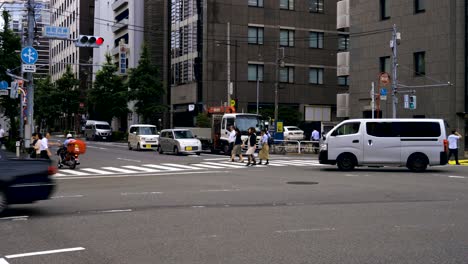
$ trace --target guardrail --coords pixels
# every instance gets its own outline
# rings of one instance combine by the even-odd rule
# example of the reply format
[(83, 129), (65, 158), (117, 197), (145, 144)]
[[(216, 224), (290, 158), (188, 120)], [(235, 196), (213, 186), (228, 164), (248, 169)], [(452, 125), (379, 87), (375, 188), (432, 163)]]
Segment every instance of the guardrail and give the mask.
[(319, 141), (305, 141), (285, 140), (274, 140), (274, 144), (270, 146), (270, 153), (273, 154), (280, 154), (295, 153), (299, 154), (306, 153), (313, 153), (317, 154), (319, 150)]

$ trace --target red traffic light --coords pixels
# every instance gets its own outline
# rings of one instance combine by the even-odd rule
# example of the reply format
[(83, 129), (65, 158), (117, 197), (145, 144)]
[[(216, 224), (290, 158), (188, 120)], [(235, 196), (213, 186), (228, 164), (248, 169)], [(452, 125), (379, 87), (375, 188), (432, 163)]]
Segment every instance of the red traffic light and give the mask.
[(104, 42), (104, 38), (100, 37), (99, 36), (96, 40), (96, 44), (98, 45), (102, 45)]
[(104, 38), (98, 36), (80, 35), (79, 36), (77, 40), (76, 39), (75, 46), (78, 47), (98, 48), (104, 43)]

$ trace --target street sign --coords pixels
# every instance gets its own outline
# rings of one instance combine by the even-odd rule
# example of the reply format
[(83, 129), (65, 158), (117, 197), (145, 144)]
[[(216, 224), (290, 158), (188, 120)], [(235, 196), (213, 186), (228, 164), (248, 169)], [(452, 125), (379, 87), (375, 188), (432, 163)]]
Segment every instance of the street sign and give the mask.
[(386, 85), (390, 84), (390, 75), (388, 73), (384, 72), (382, 72), (379, 76), (379, 82), (381, 86), (388, 86)]
[(387, 100), (387, 95), (381, 95), (380, 98), (380, 100), (384, 101)]
[(30, 72), (35, 73), (36, 71), (36, 65), (34, 64), (22, 64), (22, 71), (25, 72)]
[(8, 82), (4, 81), (1, 81), (0, 84), (0, 90), (4, 90), (8, 89)]
[(49, 38), (64, 39), (68, 39), (70, 35), (70, 31), (69, 28), (65, 27), (49, 26), (45, 26), (45, 28), (43, 31), (43, 37)]
[(276, 123), (276, 132), (278, 133), (282, 133), (283, 131), (283, 122), (280, 122), (280, 121)]
[(387, 91), (386, 88), (381, 88), (380, 91), (380, 95), (382, 96), (386, 96), (387, 95)]
[(21, 52), (21, 57), (22, 61), (26, 64), (34, 64), (37, 62), (38, 58), (38, 54), (37, 50), (30, 46), (26, 46), (28, 47), (23, 48)]
[(9, 95), (9, 90), (0, 90), (0, 96)]
[(125, 42), (122, 41), (119, 45), (119, 55), (120, 59), (119, 68), (119, 73), (122, 74), (126, 74), (127, 72), (127, 48)]
[(236, 101), (233, 99), (231, 99), (230, 102), (230, 106), (236, 106)]
[(404, 94), (404, 107), (405, 109), (409, 109), (410, 105), (409, 107), (409, 96), (408, 94)]

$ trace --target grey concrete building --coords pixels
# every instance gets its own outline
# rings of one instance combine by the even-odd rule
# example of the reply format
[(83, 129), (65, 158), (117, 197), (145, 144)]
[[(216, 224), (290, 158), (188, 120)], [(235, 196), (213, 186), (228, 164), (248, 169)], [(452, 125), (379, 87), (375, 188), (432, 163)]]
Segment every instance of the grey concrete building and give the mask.
[(236, 100), (237, 112), (255, 111), (257, 99), (257, 80), (260, 107), (273, 109), (275, 98), (275, 83), (279, 80), (279, 107), (288, 106), (303, 113), (302, 119), (306, 121), (329, 121), (336, 118), (336, 95), (343, 90), (347, 91), (347, 84), (341, 82), (342, 86), (338, 84), (336, 65), (338, 46), (338, 36), (336, 14), (337, 0), (227, 0), (223, 1), (207, 0), (171, 0), (171, 104), (174, 110), (174, 126), (193, 125), (193, 118), (199, 112), (206, 111), (209, 107), (228, 104), (228, 98)]
[[(371, 113), (370, 103), (371, 99), (370, 92), (372, 82), (378, 82), (378, 77), (381, 72), (387, 72), (391, 74), (392, 56), (392, 50), (389, 43), (392, 37), (392, 28), (394, 24), (401, 35), (401, 40), (397, 46), (398, 78), (398, 87), (396, 95), (398, 102), (396, 116), (401, 118), (410, 117), (442, 118), (447, 121), (449, 134), (452, 129), (456, 129), (462, 134), (466, 135), (468, 105), (467, 94), (467, 76), (468, 64), (466, 55), (468, 42), (466, 31), (467, 15), (467, 7), (463, 1), (413, 0), (363, 0), (359, 1), (350, 1), (350, 40), (351, 44), (350, 55), (350, 117), (370, 117)], [(390, 87), (386, 87), (389, 93), (386, 101), (381, 101), (380, 116), (385, 117), (392, 117), (392, 99)], [(416, 109), (407, 109), (408, 103), (405, 103), (405, 92), (409, 90), (415, 90), (416, 99)], [(462, 147), (466, 144), (462, 141)], [(376, 89), (381, 87), (377, 85)]]

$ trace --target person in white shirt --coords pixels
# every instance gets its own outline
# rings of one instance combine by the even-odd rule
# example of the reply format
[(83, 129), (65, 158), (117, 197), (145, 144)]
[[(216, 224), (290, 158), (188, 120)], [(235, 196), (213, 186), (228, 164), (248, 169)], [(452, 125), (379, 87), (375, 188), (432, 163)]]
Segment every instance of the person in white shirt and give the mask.
[[(229, 145), (229, 151), (225, 154), (231, 155), (231, 153), (233, 149), (236, 137), (236, 132), (234, 128), (235, 127), (231, 125), (230, 127), (229, 125), (229, 135), (228, 139)], [(232, 158), (231, 157), (231, 161), (234, 162), (234, 159)]]
[(2, 129), (2, 125), (0, 125), (0, 148), (1, 150), (4, 143), (5, 137), (5, 132), (3, 128)]
[(48, 145), (48, 141), (47, 137), (43, 137), (41, 133), (38, 133), (38, 136), (41, 141), (40, 150), (40, 158), (46, 159), (50, 159), (50, 153)]
[(449, 161), (453, 153), (456, 163), (456, 165), (460, 165), (458, 158), (458, 139), (459, 141), (462, 137), (458, 132), (454, 130), (450, 136), (448, 137), (449, 147), (449, 152), (448, 159)]

